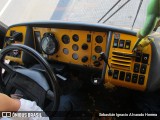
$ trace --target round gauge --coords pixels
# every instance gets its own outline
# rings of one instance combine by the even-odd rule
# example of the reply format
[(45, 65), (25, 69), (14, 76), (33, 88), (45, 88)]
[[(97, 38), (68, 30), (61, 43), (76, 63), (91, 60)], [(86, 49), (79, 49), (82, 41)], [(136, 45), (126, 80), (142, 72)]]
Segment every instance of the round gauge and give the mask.
[(64, 48), (63, 51), (64, 54), (68, 55), (69, 54), (69, 50), (66, 48)]
[(72, 37), (73, 41), (77, 42), (79, 40), (79, 36), (76, 34), (75, 33)]
[(103, 37), (101, 36), (97, 36), (95, 39), (97, 43), (102, 43), (103, 41)]
[(72, 47), (72, 48), (74, 51), (78, 51), (79, 48), (77, 44), (73, 44)]
[(45, 33), (41, 41), (41, 48), (45, 54), (50, 55), (56, 53), (58, 49), (58, 42), (55, 37), (52, 33)]
[(96, 54), (97, 53), (101, 53), (102, 51), (102, 50), (101, 46), (96, 46), (95, 49)]
[(65, 44), (69, 44), (70, 40), (70, 39), (68, 35), (63, 35), (62, 38), (62, 42)]
[(76, 60), (78, 59), (78, 54), (74, 53), (73, 52), (72, 57), (75, 61)]

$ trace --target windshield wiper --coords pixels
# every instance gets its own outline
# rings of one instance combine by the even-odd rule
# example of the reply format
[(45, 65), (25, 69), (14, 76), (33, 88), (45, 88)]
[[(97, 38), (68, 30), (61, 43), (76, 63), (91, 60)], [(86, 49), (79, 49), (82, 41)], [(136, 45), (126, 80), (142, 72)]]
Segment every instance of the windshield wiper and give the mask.
[(102, 23), (105, 23), (107, 21), (120, 10), (129, 2), (131, 1), (129, 0), (127, 1), (119, 8), (111, 15)]
[(136, 15), (132, 25), (132, 28), (130, 29), (133, 29), (135, 22), (139, 13), (141, 6), (143, 2), (143, 0), (141, 0), (139, 4), (139, 7), (138, 7)]
[(111, 11), (114, 7), (115, 9), (115, 6), (122, 0), (118, 0), (106, 13), (101, 17), (97, 23), (98, 23)]

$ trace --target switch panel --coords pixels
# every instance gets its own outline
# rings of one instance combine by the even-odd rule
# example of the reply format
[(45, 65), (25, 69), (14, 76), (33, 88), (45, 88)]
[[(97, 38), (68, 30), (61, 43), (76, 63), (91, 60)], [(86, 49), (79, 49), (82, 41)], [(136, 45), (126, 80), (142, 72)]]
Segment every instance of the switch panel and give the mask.
[(145, 76), (144, 75), (140, 75), (139, 77), (138, 84), (143, 85), (144, 83)]
[(141, 62), (142, 54), (140, 53), (136, 53), (136, 56), (135, 61), (137, 62)]
[(152, 52), (151, 45), (149, 45), (146, 47), (141, 51), (137, 50), (138, 51), (133, 51), (133, 48), (134, 46), (137, 42), (137, 36), (133, 35), (129, 35), (124, 33), (117, 32), (113, 32), (111, 36), (112, 36), (111, 41), (110, 49), (108, 59), (108, 65), (109, 63), (110, 68), (113, 72), (112, 74), (108, 74), (109, 68), (109, 67), (107, 68), (105, 76), (105, 83), (109, 82), (113, 84), (114, 85), (128, 88), (136, 90), (145, 91), (147, 88), (147, 82), (149, 75), (150, 71), (150, 65), (152, 57)]
[(118, 70), (114, 70), (113, 77), (114, 79), (118, 79), (119, 73), (119, 71)]
[(126, 40), (125, 48), (128, 49), (130, 49), (131, 41), (130, 40)]
[(125, 72), (121, 71), (120, 72), (119, 80), (124, 80), (125, 76)]
[(118, 46), (119, 39), (114, 39), (113, 47), (115, 48), (119, 47)]
[(146, 64), (142, 64), (141, 67), (140, 72), (141, 74), (145, 74), (146, 73), (147, 65)]
[(136, 63), (134, 65), (134, 72), (139, 73), (140, 68), (140, 64)]
[(127, 71), (125, 81), (130, 82), (131, 80), (131, 73), (128, 73)]
[(138, 79), (138, 74), (133, 74), (132, 77), (132, 81), (133, 83), (137, 83)]
[(125, 41), (124, 40), (120, 40), (119, 47), (120, 48), (124, 48), (124, 45)]
[(149, 56), (149, 54), (143, 54), (142, 57), (142, 63), (148, 64)]

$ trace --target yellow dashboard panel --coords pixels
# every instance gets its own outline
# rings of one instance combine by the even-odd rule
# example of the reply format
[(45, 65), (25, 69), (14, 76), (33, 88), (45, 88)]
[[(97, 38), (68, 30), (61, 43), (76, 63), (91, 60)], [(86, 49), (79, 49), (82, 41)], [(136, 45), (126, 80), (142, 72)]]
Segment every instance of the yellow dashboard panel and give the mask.
[(105, 79), (105, 83), (108, 83), (109, 82), (114, 84), (115, 85), (126, 87), (138, 90), (144, 91), (146, 88), (149, 72), (150, 68), (151, 58), (151, 45), (150, 45), (144, 48), (142, 52), (136, 53), (138, 55), (134, 56), (132, 50), (136, 42), (137, 38), (138, 37), (130, 35), (119, 33), (113, 33), (112, 38), (111, 46), (110, 47), (109, 60), (109, 64), (111, 67), (112, 72), (113, 70), (113, 75), (109, 75), (108, 72), (109, 68), (107, 68), (106, 73)]
[[(22, 33), (22, 40), (20, 41), (15, 41), (12, 43), (10, 44), (24, 44), (26, 35), (27, 27), (25, 26), (19, 26), (17, 27), (13, 27), (8, 30), (6, 34), (6, 38), (8, 38), (12, 37), (12, 35), (16, 32)], [(8, 56), (7, 55), (5, 59), (8, 59), (12, 61), (17, 62), (22, 64), (23, 63), (22, 60), (22, 55), (21, 51), (18, 52), (21, 52), (17, 54), (20, 54), (18, 56), (14, 56), (14, 54), (12, 54), (12, 51)], [(3, 45), (6, 46), (6, 43)], [(15, 52), (14, 50), (13, 52)]]
[[(59, 46), (58, 50), (55, 54), (47, 56), (50, 60), (54, 60), (66, 63), (68, 63), (90, 67), (102, 68), (103, 66), (103, 61), (98, 61), (98, 59), (100, 56), (100, 52), (105, 52), (106, 48), (106, 44), (107, 34), (106, 32), (94, 32), (90, 31), (74, 30), (64, 29), (46, 28), (39, 28), (35, 27), (34, 29), (33, 27), (33, 32), (40, 32), (41, 39), (42, 39), (44, 34), (50, 32), (48, 33), (53, 33), (58, 42), (58, 46)], [(63, 37), (67, 37), (65, 38), (68, 39), (68, 43), (64, 43), (63, 41)], [(96, 37), (100, 37), (102, 39), (99, 43), (97, 42), (96, 41)], [(77, 40), (73, 40), (75, 39), (74, 36), (77, 36)], [(45, 54), (44, 52), (41, 54)]]

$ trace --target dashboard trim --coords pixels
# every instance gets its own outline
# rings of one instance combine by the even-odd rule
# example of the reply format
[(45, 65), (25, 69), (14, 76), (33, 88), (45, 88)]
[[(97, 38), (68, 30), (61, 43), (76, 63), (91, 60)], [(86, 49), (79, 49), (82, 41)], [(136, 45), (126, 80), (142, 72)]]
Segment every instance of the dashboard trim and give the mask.
[(110, 26), (103, 24), (96, 23), (98, 24), (92, 24), (80, 22), (67, 22), (51, 21), (38, 21), (36, 22), (36, 21), (34, 22), (22, 23), (9, 26), (8, 30), (9, 29), (12, 27), (19, 26), (23, 26), (27, 25), (25, 26), (38, 27), (42, 27), (53, 28), (66, 29), (81, 30), (89, 30), (93, 31), (102, 32), (111, 31), (124, 33), (132, 35), (136, 36), (134, 35), (136, 35), (136, 31), (135, 33), (134, 31), (121, 28)]

